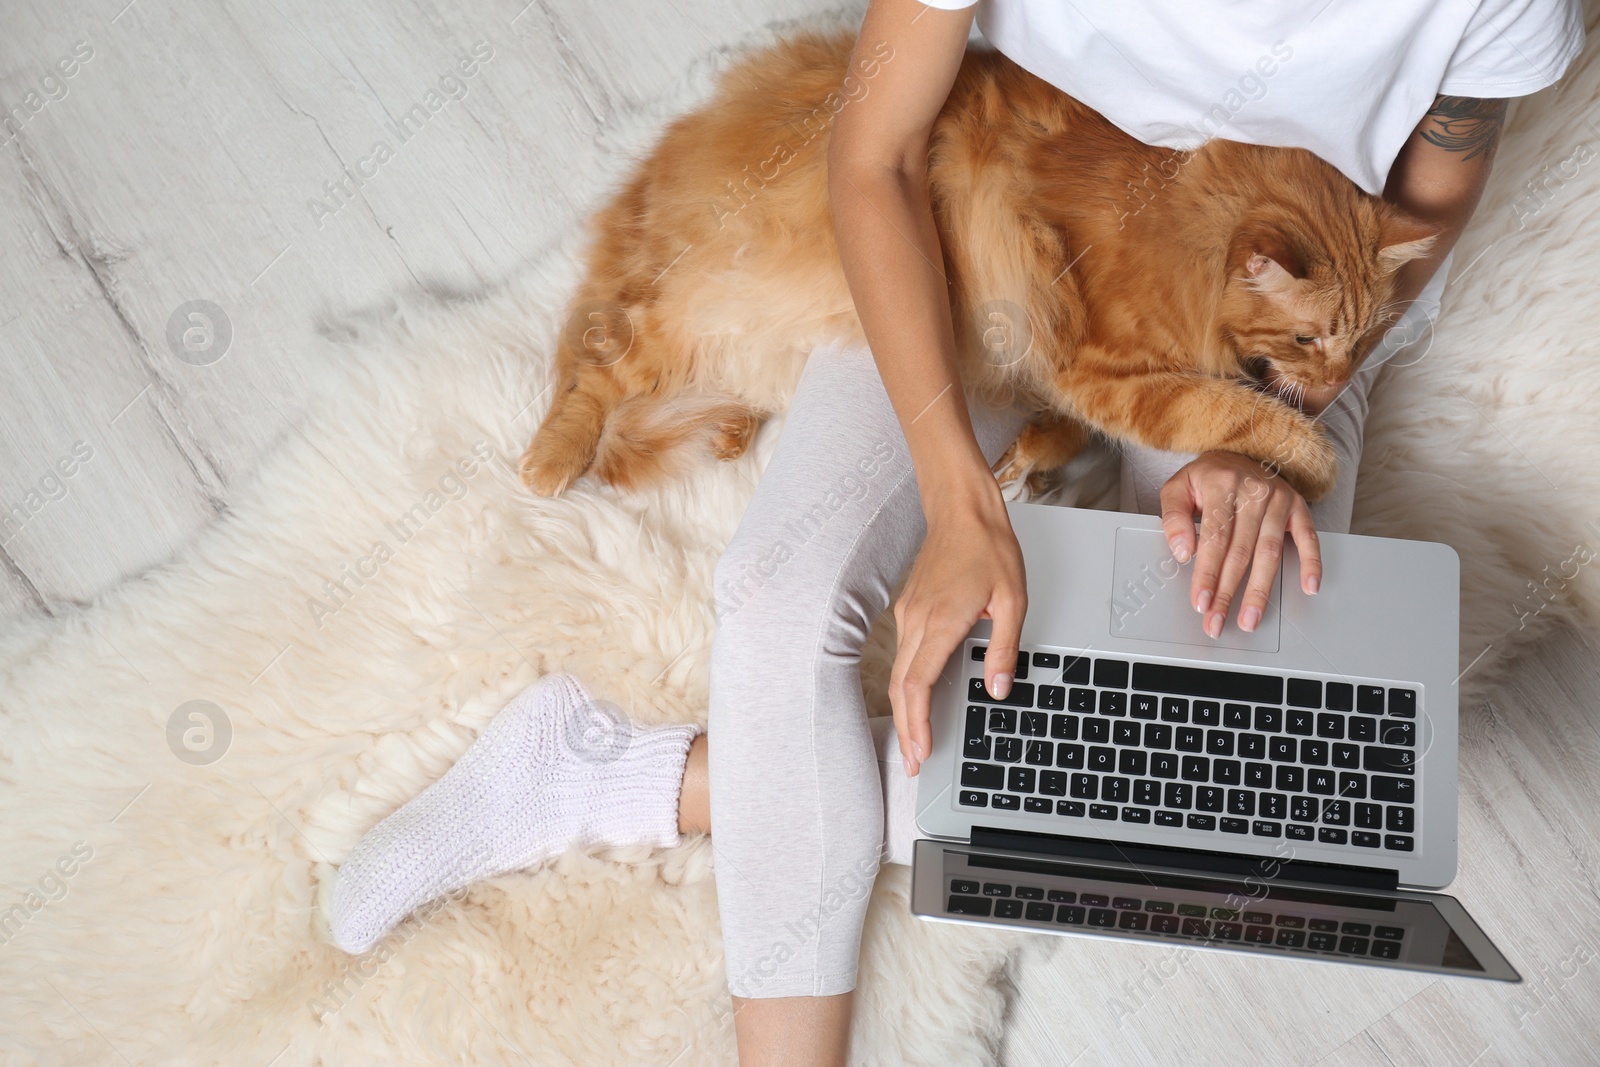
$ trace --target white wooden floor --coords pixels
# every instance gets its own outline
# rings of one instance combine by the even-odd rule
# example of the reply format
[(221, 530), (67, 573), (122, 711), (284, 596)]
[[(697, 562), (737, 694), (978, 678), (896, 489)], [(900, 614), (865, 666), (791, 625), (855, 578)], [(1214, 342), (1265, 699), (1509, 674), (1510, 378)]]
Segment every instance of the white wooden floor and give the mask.
[[(585, 214), (624, 168), (635, 128), (684, 84), (702, 86), (735, 50), (825, 9), (820, 0), (475, 0), (321, 4), (307, 0), (7, 0), (0, 39), (0, 248), (0, 621), (72, 611), (115, 583), (167, 558), (222, 512), (265, 451), (291, 433), (308, 397), (307, 339), (320, 315), (371, 305), (408, 286), (471, 291), (513, 270)], [(1517, 988), (1199, 955), (1176, 966), (1133, 949), (1073, 941), (1030, 955), (1016, 972), (1005, 1061), (1018, 1065), (1071, 1063), (1592, 1063), (1600, 1015), (1600, 913), (1590, 792), (1600, 761), (1593, 711), (1600, 688), (1594, 647), (1578, 635), (1557, 633), (1492, 707), (1464, 709), (1463, 874), (1455, 889), (1531, 980)], [(395, 127), (432, 90), (436, 110)]]

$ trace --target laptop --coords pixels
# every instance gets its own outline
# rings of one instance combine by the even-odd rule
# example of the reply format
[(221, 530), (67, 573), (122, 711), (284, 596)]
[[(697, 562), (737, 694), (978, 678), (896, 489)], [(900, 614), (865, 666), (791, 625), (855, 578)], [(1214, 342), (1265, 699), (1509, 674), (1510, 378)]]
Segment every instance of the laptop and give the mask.
[(911, 910), (926, 919), (1518, 981), (1518, 973), (1453, 897), (1420, 891), (1447, 886), (1456, 873), (1459, 559), (1448, 545), (1322, 533), (1323, 582), (1315, 598), (1299, 591), (1297, 554), (1289, 544), (1260, 626), (1247, 634), (1230, 618), (1219, 640), (1207, 639), (1189, 602), (1190, 569), (1173, 559), (1156, 517), (1013, 502), (1009, 512), (1027, 564), (1029, 605), (1011, 694), (996, 701), (982, 684), (990, 622), (980, 621), (958, 650), (933, 693), (933, 749), (919, 775)]

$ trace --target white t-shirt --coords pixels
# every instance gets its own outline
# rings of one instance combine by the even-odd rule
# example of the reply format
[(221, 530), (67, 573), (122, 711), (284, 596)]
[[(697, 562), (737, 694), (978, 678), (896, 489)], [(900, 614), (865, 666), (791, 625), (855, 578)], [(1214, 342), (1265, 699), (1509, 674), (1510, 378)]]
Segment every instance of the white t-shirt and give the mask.
[[(1191, 150), (1212, 137), (1271, 146), (1306, 148), (1333, 165), (1368, 193), (1380, 194), (1393, 161), (1438, 95), (1489, 98), (1524, 96), (1556, 82), (1584, 44), (1580, 0), (1208, 0), (977, 0), (976, 25), (995, 48), (1025, 69), (1085, 103), (1144, 144)], [(1384, 361), (1436, 317), (1449, 258), (1369, 362)], [(929, 6), (952, 10), (972, 7), (975, 0), (922, 0)]]

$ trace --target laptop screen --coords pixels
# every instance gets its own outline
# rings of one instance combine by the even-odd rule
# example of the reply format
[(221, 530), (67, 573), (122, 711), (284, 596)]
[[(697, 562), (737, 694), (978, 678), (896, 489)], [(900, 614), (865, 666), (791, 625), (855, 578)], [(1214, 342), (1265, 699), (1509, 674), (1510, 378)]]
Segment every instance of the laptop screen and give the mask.
[(1452, 898), (1437, 895), (1320, 888), (1159, 869), (1111, 867), (1073, 861), (1047, 860), (922, 841), (919, 846), (915, 911), (929, 916), (1062, 933), (1083, 933), (1145, 941), (1357, 963), (1403, 969), (1514, 980), (1517, 974)]

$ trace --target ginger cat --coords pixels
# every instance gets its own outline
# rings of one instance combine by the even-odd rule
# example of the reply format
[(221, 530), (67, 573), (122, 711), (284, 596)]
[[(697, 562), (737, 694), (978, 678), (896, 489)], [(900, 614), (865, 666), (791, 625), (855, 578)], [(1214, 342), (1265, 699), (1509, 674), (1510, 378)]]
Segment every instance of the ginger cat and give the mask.
[[(970, 50), (931, 134), (928, 180), (947, 275), (964, 382), (969, 389), (1026, 404), (1036, 416), (1002, 463), (1007, 478), (1037, 474), (1067, 462), (1092, 430), (1170, 451), (1231, 450), (1272, 465), (1309, 500), (1333, 485), (1337, 463), (1317, 423), (1281, 397), (1348, 380), (1362, 337), (1389, 324), (1394, 271), (1428, 251), (1435, 232), (1356, 186), (1310, 152), (1213, 140), (1191, 154), (1145, 145), (996, 52)], [(741, 455), (762, 418), (783, 406), (812, 347), (839, 337), (863, 338), (832, 236), (827, 187), (827, 142), (833, 114), (871, 91), (871, 79), (894, 55), (883, 43), (851, 60), (849, 35), (803, 35), (751, 56), (725, 74), (714, 100), (676, 121), (620, 193), (593, 221), (597, 236), (558, 351), (556, 396), (520, 466), (524, 482), (541, 495), (557, 495), (586, 471), (617, 487), (636, 487), (669, 472), (694, 441), (726, 460)], [(1278, 395), (1260, 387), (1270, 371)]]

